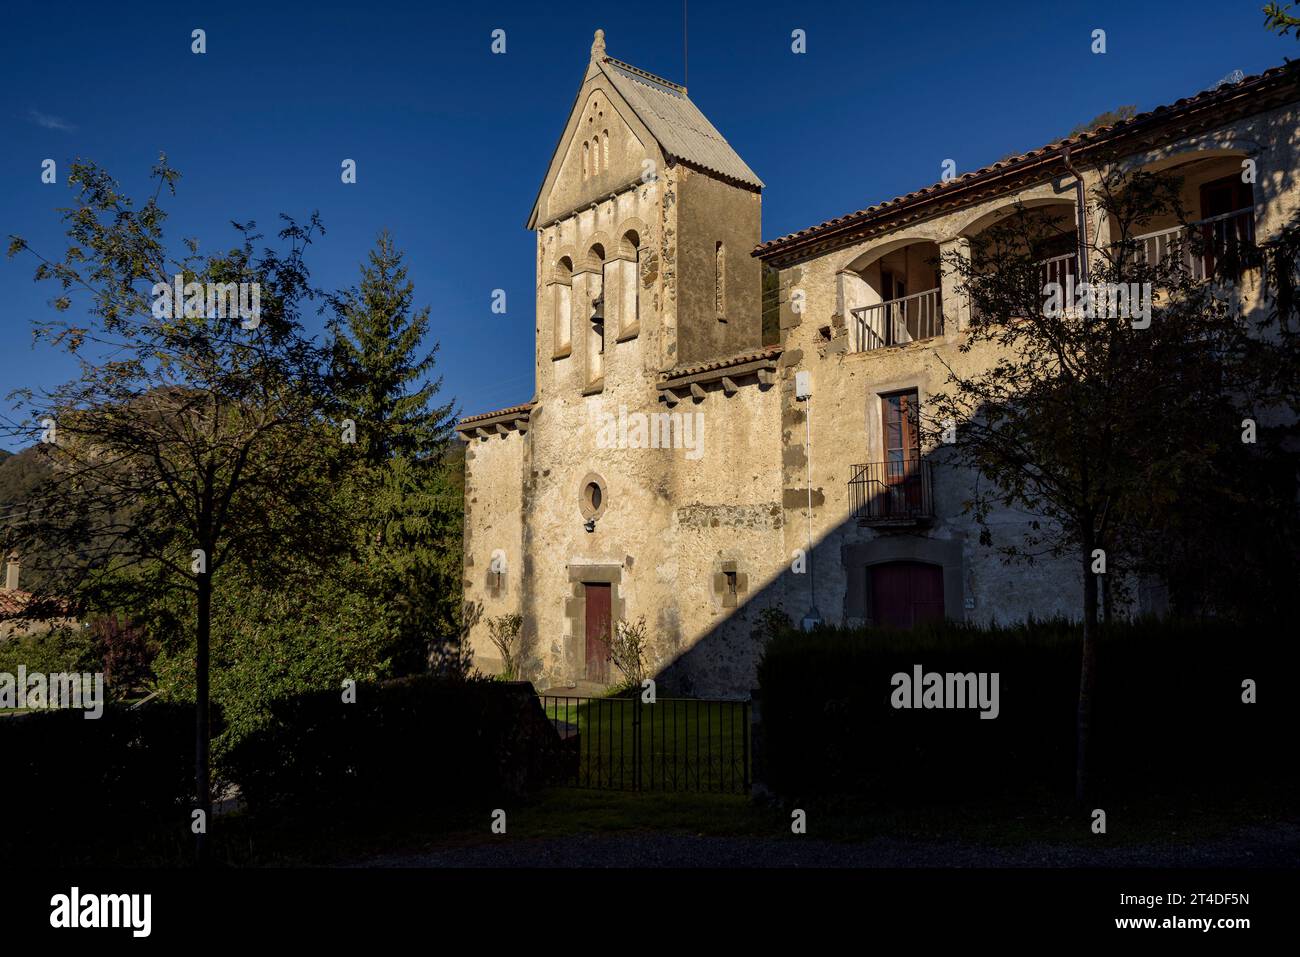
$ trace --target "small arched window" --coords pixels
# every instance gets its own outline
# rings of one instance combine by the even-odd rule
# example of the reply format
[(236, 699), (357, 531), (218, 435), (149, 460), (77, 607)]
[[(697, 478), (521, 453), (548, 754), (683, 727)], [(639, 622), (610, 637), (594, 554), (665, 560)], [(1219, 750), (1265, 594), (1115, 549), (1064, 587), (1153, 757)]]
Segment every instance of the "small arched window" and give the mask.
[(582, 150), (583, 154), (582, 159), (582, 174), (584, 181), (589, 175), (590, 146), (588, 142), (584, 142)]
[(620, 335), (630, 329), (639, 329), (640, 310), (641, 258), (642, 252), (640, 235), (634, 230), (628, 230), (623, 235), (621, 245), (623, 271), (620, 280)]
[(606, 129), (602, 134), (602, 167), (607, 170), (609, 166), (609, 135)]
[(561, 258), (556, 265), (553, 285), (553, 298), (554, 338), (553, 357), (560, 358), (568, 356), (571, 350), (571, 319), (572, 314), (571, 281), (573, 264), (567, 256)]

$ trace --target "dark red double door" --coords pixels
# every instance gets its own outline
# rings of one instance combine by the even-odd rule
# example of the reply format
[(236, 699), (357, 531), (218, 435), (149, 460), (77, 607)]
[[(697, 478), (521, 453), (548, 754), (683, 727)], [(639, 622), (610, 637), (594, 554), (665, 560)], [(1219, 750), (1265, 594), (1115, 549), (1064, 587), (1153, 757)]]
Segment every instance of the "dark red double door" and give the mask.
[(869, 567), (873, 624), (899, 628), (909, 628), (928, 621), (942, 620), (944, 616), (943, 577), (941, 566), (922, 562), (890, 562)]

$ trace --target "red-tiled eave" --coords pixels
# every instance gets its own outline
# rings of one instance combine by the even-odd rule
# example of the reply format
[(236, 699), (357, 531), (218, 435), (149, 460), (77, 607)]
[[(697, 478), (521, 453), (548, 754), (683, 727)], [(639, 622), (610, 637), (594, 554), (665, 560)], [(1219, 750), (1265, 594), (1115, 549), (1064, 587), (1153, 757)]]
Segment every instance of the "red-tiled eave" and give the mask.
[(466, 415), (455, 428), (460, 428), (460, 425), (466, 425), (487, 419), (493, 419), (500, 415), (514, 415), (518, 412), (530, 412), (537, 403), (533, 402), (526, 402), (521, 406), (512, 406), (508, 408), (499, 408), (494, 412), (481, 412), (476, 415)]
[(1115, 124), (1069, 137), (965, 174), (758, 245), (751, 254), (763, 260), (797, 259), (812, 246), (834, 246), (855, 241), (855, 234), (874, 224), (930, 204), (974, 201), (972, 194), (993, 186), (1002, 177), (1018, 182), (1023, 175), (1041, 167), (1062, 167), (1065, 150), (1069, 148), (1072, 160), (1084, 165), (1088, 158), (1127, 140), (1136, 138), (1155, 129), (1212, 110), (1222, 110), (1225, 116), (1249, 115), (1272, 107), (1262, 100), (1265, 94), (1288, 90), (1294, 99), (1300, 75), (1300, 61), (1293, 61), (1232, 84), (1227, 84), (1140, 114)]
[(767, 358), (776, 358), (782, 353), (781, 345), (772, 345), (760, 349), (734, 355), (704, 363), (687, 366), (678, 366), (660, 373), (661, 380), (680, 378), (679, 377), (728, 368)]
[(517, 415), (526, 415), (537, 403), (533, 401), (523, 404), (478, 414), (462, 418), (456, 427), (459, 429), (477, 422), (502, 416)]

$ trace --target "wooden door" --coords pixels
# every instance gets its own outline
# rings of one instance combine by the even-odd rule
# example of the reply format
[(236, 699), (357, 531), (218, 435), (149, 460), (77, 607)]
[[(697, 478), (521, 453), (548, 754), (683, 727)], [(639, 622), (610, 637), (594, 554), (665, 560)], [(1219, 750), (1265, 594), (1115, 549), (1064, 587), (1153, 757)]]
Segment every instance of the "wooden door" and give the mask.
[(944, 603), (942, 566), (925, 563), (914, 563), (911, 567), (909, 584), (912, 624), (915, 625), (930, 621), (942, 621), (945, 612)]
[(1201, 218), (1209, 218), (1253, 207), (1253, 184), (1242, 182), (1239, 176), (1233, 175), (1203, 184), (1200, 188)]
[[(1201, 219), (1210, 219), (1253, 208), (1253, 184), (1242, 182), (1239, 176), (1233, 175), (1203, 184), (1200, 188)], [(1205, 274), (1207, 278), (1213, 274), (1217, 262), (1226, 256), (1233, 257), (1240, 245), (1249, 242), (1253, 237), (1249, 235), (1250, 226), (1244, 221), (1248, 218), (1241, 216), (1205, 223), (1201, 228), (1204, 245)]]
[(919, 407), (916, 389), (882, 396), (882, 423), (885, 481), (890, 498), (886, 505), (890, 512), (902, 514), (922, 504), (922, 495), (920, 469)]
[(585, 593), (585, 637), (586, 679), (590, 681), (609, 682), (609, 647), (606, 640), (612, 635), (611, 600), (611, 585), (607, 583), (586, 583), (584, 587)]
[(942, 620), (944, 612), (942, 566), (917, 562), (892, 562), (873, 566), (869, 568), (873, 619), (873, 624), (899, 628), (910, 628), (927, 621)]

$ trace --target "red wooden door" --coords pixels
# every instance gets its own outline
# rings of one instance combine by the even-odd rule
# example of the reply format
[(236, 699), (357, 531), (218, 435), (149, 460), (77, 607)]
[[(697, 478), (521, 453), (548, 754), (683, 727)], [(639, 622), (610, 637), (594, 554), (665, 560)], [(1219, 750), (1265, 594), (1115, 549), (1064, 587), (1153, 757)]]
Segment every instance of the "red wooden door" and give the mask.
[(609, 648), (606, 640), (612, 635), (611, 606), (611, 586), (607, 583), (586, 583), (585, 587), (585, 637), (586, 679), (592, 681), (608, 682), (608, 663)]
[(910, 628), (925, 621), (942, 620), (944, 614), (942, 566), (916, 562), (891, 562), (870, 567), (873, 620), (874, 624), (900, 628)]
[(885, 481), (889, 487), (888, 502), (884, 503), (888, 514), (904, 514), (921, 504), (920, 474), (919, 407), (916, 389), (882, 396), (882, 414)]
[[(1253, 210), (1253, 184), (1240, 181), (1240, 176), (1232, 175), (1204, 184), (1200, 188), (1201, 218), (1209, 219), (1248, 209)], [(1253, 238), (1248, 234), (1250, 227), (1246, 222), (1252, 217), (1242, 216), (1216, 220), (1201, 226), (1205, 249), (1205, 273), (1207, 278), (1212, 275), (1218, 260), (1234, 256), (1240, 245), (1248, 242)]]

